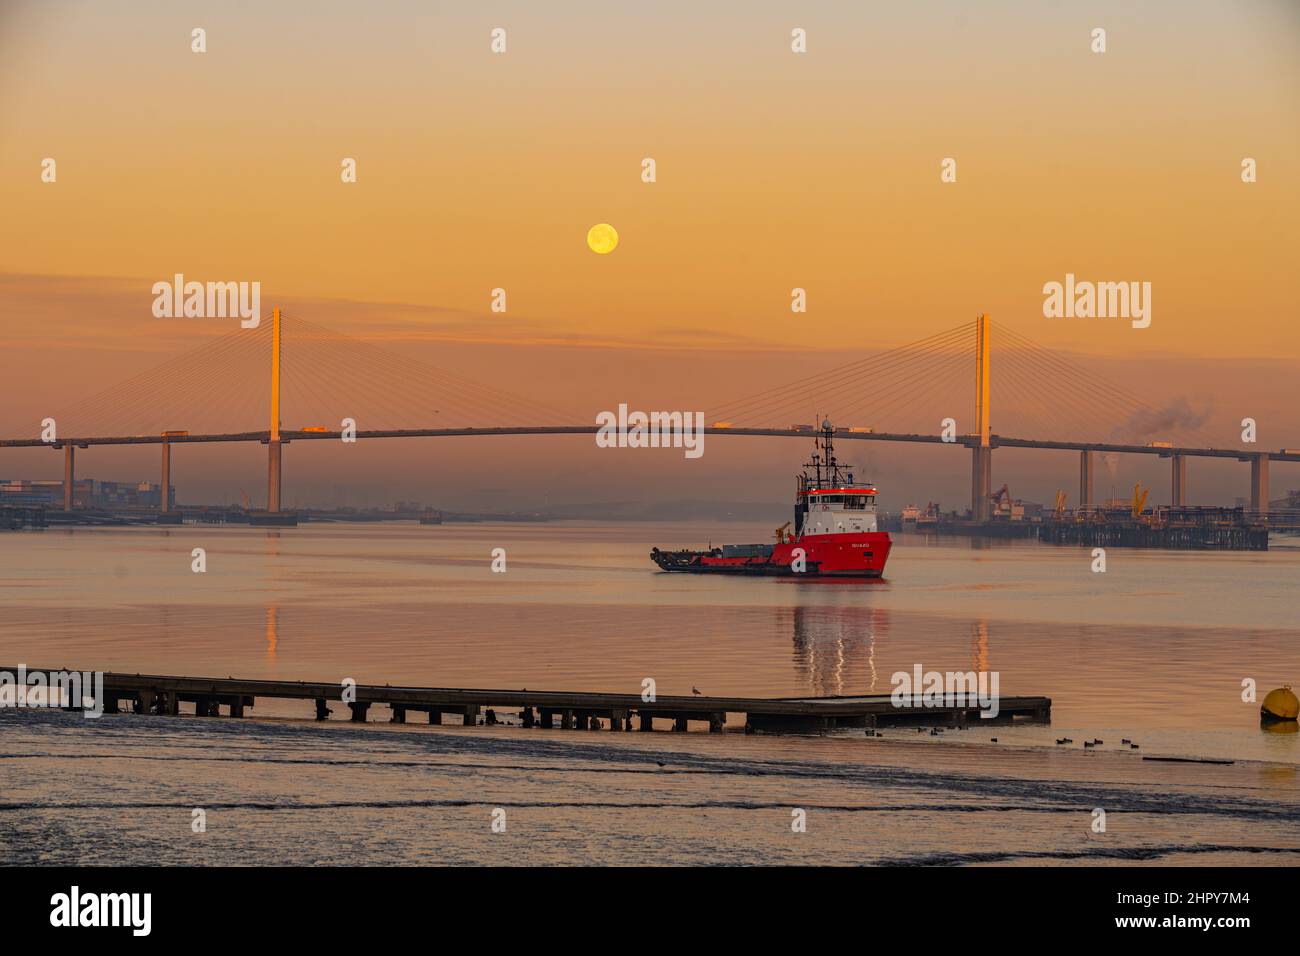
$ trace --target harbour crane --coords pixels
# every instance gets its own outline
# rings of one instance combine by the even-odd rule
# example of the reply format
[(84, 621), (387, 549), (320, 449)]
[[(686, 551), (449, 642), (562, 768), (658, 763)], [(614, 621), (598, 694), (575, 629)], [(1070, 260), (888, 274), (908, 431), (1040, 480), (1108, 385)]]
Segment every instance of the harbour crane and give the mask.
[(1143, 489), (1140, 482), (1135, 484), (1132, 502), (1132, 516), (1136, 519), (1140, 519), (1150, 493), (1150, 489)]

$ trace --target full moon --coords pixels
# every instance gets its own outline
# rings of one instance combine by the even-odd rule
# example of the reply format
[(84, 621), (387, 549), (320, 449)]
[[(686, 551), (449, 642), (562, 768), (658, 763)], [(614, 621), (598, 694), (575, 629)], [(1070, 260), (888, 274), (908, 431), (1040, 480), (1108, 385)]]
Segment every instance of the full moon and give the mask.
[(618, 234), (614, 227), (606, 223), (601, 223), (590, 227), (587, 236), (587, 244), (592, 251), (598, 254), (607, 254), (613, 251), (618, 243)]

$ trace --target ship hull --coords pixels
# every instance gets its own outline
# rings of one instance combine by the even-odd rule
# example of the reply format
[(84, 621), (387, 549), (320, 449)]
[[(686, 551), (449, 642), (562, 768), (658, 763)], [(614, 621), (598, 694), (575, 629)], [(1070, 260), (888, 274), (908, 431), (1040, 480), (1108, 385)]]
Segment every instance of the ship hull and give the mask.
[[(807, 535), (794, 542), (788, 542), (772, 546), (769, 553), (749, 555), (727, 555), (722, 547), (704, 551), (670, 551), (652, 550), (651, 559), (664, 571), (681, 573), (726, 574), (747, 576), (881, 578), (892, 547), (892, 540), (887, 532), (864, 532), (848, 534)], [(797, 559), (796, 548), (803, 551), (802, 566)]]

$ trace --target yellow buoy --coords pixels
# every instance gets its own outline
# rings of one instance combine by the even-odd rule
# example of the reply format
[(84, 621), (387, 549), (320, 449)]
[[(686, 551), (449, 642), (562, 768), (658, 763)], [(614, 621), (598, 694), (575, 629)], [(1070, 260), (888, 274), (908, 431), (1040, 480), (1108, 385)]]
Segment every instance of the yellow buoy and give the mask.
[(1273, 690), (1266, 695), (1261, 706), (1261, 717), (1281, 720), (1296, 721), (1300, 711), (1300, 701), (1288, 684), (1281, 688)]

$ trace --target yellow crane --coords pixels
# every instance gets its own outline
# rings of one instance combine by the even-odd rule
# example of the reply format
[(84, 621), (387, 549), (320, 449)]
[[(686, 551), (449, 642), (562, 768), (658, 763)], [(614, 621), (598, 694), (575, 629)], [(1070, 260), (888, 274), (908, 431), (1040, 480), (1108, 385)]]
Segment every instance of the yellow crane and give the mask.
[(1058, 489), (1056, 492), (1054, 510), (1054, 514), (1057, 519), (1062, 517), (1065, 507), (1067, 496), (1066, 491)]
[(1139, 481), (1135, 486), (1132, 502), (1132, 516), (1136, 519), (1141, 518), (1144, 509), (1151, 489), (1143, 489)]
[[(791, 526), (791, 522), (786, 522), (784, 525), (776, 529), (775, 534), (776, 543), (781, 544), (785, 542), (785, 531)], [(791, 539), (793, 542), (793, 535), (791, 535)]]

